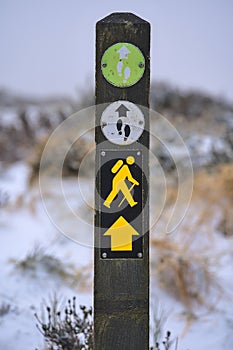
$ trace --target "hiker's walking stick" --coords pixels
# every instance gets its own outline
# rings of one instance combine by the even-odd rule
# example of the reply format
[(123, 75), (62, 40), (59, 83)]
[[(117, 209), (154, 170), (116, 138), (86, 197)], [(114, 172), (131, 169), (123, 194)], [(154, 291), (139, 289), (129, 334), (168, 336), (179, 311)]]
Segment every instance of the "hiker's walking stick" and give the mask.
[[(123, 198), (119, 204), (118, 207), (120, 207), (123, 203), (126, 198), (127, 197), (123, 197)], [(129, 191), (130, 192), (131, 192), (135, 185), (134, 183), (130, 188)]]

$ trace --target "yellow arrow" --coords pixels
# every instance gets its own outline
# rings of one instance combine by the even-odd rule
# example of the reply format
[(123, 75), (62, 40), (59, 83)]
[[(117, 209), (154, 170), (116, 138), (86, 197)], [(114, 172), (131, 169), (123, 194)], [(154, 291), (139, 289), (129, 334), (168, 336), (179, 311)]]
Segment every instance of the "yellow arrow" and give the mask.
[(125, 217), (120, 216), (113, 224), (104, 234), (104, 236), (111, 236), (111, 251), (132, 251), (132, 236), (139, 236), (139, 233), (123, 218)]

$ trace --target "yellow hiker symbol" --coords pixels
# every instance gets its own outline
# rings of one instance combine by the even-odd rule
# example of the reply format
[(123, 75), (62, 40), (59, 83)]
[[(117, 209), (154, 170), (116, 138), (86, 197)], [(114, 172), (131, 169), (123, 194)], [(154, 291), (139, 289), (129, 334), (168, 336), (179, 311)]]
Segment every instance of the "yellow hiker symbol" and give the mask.
[[(134, 199), (131, 193), (132, 190), (135, 185), (138, 186), (139, 182), (133, 178), (128, 165), (130, 165), (134, 164), (135, 160), (133, 156), (128, 156), (126, 159), (126, 164), (123, 165), (123, 161), (122, 160), (118, 160), (112, 168), (111, 170), (114, 174), (116, 173), (112, 181), (112, 189), (105, 201), (104, 205), (109, 208), (112, 202), (120, 191), (122, 192), (124, 196), (118, 207), (122, 206), (121, 205), (124, 201), (126, 199), (131, 207), (132, 207), (138, 204), (138, 202), (134, 201)], [(130, 190), (125, 182), (126, 179), (132, 183)]]

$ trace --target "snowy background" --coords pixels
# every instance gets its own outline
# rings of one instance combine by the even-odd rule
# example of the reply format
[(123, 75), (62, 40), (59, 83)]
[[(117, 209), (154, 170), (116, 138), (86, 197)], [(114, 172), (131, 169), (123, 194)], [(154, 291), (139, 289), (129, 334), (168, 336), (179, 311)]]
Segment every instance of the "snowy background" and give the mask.
[[(76, 1), (53, 1), (40, 3), (24, 0), (20, 2), (2, 0), (0, 15), (0, 41), (1, 45), (0, 72), (0, 259), (0, 349), (13, 350), (45, 349), (43, 338), (36, 327), (35, 312), (42, 317), (45, 305), (51, 305), (56, 297), (64, 306), (64, 300), (76, 294), (78, 304), (92, 305), (93, 250), (73, 242), (58, 230), (59, 225), (69, 228), (73, 224), (70, 211), (64, 213), (60, 204), (64, 198), (52, 181), (57, 176), (56, 163), (59, 159), (59, 152), (48, 160), (46, 167), (42, 169), (42, 175), (51, 182), (43, 195), (52, 208), (56, 208), (57, 226), (52, 223), (44, 207), (39, 187), (39, 163), (46, 142), (55, 128), (73, 113), (93, 104), (95, 22), (109, 13), (116, 11), (132, 11), (152, 23), (152, 66), (151, 107), (164, 115), (182, 137), (190, 153), (194, 171), (194, 189), (189, 209), (182, 223), (172, 235), (166, 235), (166, 226), (177, 197), (177, 166), (164, 145), (156, 141), (150, 146), (160, 165), (152, 168), (151, 182), (154, 202), (150, 216), (155, 216), (161, 183), (166, 179), (166, 200), (161, 216), (151, 230), (151, 339), (153, 344), (153, 334), (159, 331), (159, 341), (169, 329), (173, 338), (178, 337), (178, 350), (217, 350), (221, 349), (232, 350), (233, 306), (232, 292), (233, 228), (232, 214), (233, 194), (233, 121), (232, 84), (232, 47), (229, 43), (233, 30), (231, 1), (196, 1), (171, 3), (167, 1), (127, 2), (91, 1), (80, 4)], [(87, 210), (82, 197), (76, 194), (77, 177), (84, 155), (89, 152), (79, 181), (87, 199), (93, 197), (93, 139), (87, 136), (83, 143), (71, 146), (69, 138), (65, 137), (53, 147), (71, 147), (64, 163), (63, 181), (68, 199), (87, 221), (91, 222), (93, 212)], [(152, 131), (160, 133), (180, 165), (187, 166), (187, 160), (171, 129), (158, 122), (155, 117), (152, 121)], [(92, 235), (91, 226), (83, 231), (83, 235)], [(174, 84), (162, 83), (157, 80), (169, 81)]]
[[(151, 116), (151, 132), (163, 139), (163, 143), (152, 137), (151, 149), (157, 161), (151, 164), (151, 218), (156, 219), (151, 230), (151, 338), (153, 344), (153, 334), (159, 332), (160, 340), (168, 329), (179, 339), (179, 349), (232, 349), (233, 342), (232, 333), (233, 316), (232, 289), (233, 285), (232, 272), (233, 249), (232, 242), (233, 231), (232, 214), (233, 190), (233, 127), (232, 123), (233, 107), (222, 100), (195, 92), (180, 91), (166, 84), (156, 84), (156, 95), (152, 84), (151, 104), (153, 108), (164, 112), (166, 119)], [(93, 99), (90, 91), (88, 99), (85, 93), (82, 101), (63, 99), (26, 100), (4, 92), (0, 97), (1, 132), (0, 203), (1, 280), (0, 297), (0, 347), (6, 350), (44, 348), (42, 336), (36, 328), (35, 312), (42, 318), (46, 305), (52, 305), (56, 297), (63, 306), (66, 299), (76, 295), (78, 304), (92, 305), (93, 249), (76, 243), (65, 235), (76, 227), (81, 243), (91, 242), (93, 231), (92, 224), (93, 212), (86, 204), (93, 200), (94, 161), (93, 134), (87, 132), (82, 140), (73, 145), (69, 133), (54, 141), (40, 172), (42, 193), (39, 187), (39, 170), (41, 155), (52, 131), (71, 114)], [(182, 179), (181, 187), (178, 187), (177, 167), (186, 169), (188, 160), (182, 144), (177, 141), (175, 129), (179, 131), (190, 153), (194, 171), (194, 187), (189, 209), (181, 225), (170, 236), (165, 231), (176, 200), (178, 189), (190, 189), (190, 177)], [(57, 183), (61, 175), (56, 167), (61, 157), (59, 150), (69, 149), (64, 161), (63, 172), (63, 187), (66, 199)], [(82, 220), (76, 226), (71, 209), (63, 206), (65, 199)], [(187, 199), (180, 202), (181, 215), (186, 211)], [(162, 215), (157, 214), (162, 208)], [(163, 119), (170, 122), (164, 124)], [(80, 119), (79, 127), (83, 126)]]

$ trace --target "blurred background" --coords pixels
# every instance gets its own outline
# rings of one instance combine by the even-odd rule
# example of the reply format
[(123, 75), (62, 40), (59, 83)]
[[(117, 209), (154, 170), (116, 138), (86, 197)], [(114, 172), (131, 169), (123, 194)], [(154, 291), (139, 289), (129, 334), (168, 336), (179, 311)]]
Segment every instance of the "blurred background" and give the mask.
[(90, 0), (82, 4), (75, 0), (46, 2), (1, 0), (0, 24), (1, 56), (1, 65), (0, 69), (1, 86), (20, 94), (45, 96), (57, 94), (72, 96), (77, 96), (80, 90), (94, 86), (95, 48), (95, 22), (112, 12), (133, 12), (152, 23), (152, 48), (151, 52), (152, 66), (152, 80), (164, 80), (184, 88), (194, 88), (199, 89), (232, 99), (233, 90), (231, 76), (233, 61), (233, 49), (230, 43), (233, 33), (232, 16), (233, 5), (230, 0), (220, 1), (221, 0), (192, 1), (178, 0), (174, 2), (162, 1), (126, 1), (118, 0), (117, 2), (104, 0), (98, 2)]
[[(97, 1), (53, 0), (40, 2), (27, 0), (0, 0), (0, 243), (1, 249), (0, 262), (0, 348), (7, 350), (51, 349), (52, 339), (42, 335), (35, 326), (39, 319), (46, 323), (46, 305), (55, 311), (63, 310), (67, 299), (77, 295), (77, 304), (92, 305), (93, 252), (91, 248), (83, 247), (68, 239), (51, 223), (42, 203), (38, 182), (41, 156), (47, 141), (54, 130), (72, 114), (84, 108), (94, 105), (95, 53), (95, 22), (113, 12), (132, 12), (151, 23), (151, 108), (163, 115), (180, 134), (189, 150), (194, 172), (194, 187), (189, 209), (182, 223), (173, 235), (166, 235), (165, 225), (176, 201), (178, 188), (177, 165), (167, 150), (166, 145), (173, 149), (180, 164), (187, 165), (187, 160), (175, 140), (174, 133), (152, 120), (152, 129), (160, 131), (167, 144), (152, 143), (151, 148), (160, 165), (167, 182), (167, 193), (162, 215), (151, 231), (151, 344), (163, 340), (167, 330), (172, 331), (172, 338), (179, 338), (179, 349), (232, 349), (233, 307), (232, 299), (233, 221), (232, 217), (233, 189), (233, 48), (231, 43), (233, 34), (233, 3), (229, 0), (184, 1), (150, 0), (144, 2), (137, 0)], [(87, 135), (83, 140), (72, 145), (68, 134), (54, 144), (54, 150), (64, 146), (69, 150), (64, 161), (63, 176), (67, 196), (81, 216), (91, 221), (92, 212), (85, 207), (74, 190), (77, 183), (77, 173), (82, 177), (79, 181), (87, 197), (92, 197), (94, 150), (93, 136)], [(61, 194), (52, 181), (57, 175), (54, 165), (60, 160), (59, 152), (51, 153), (42, 172), (49, 186), (42, 193), (56, 214), (57, 220), (65, 227), (73, 226), (69, 211), (65, 213), (59, 204), (62, 200)], [(152, 190), (155, 197), (160, 187), (159, 172), (154, 168), (151, 177), (155, 184)], [(80, 170), (84, 157), (86, 165)]]

